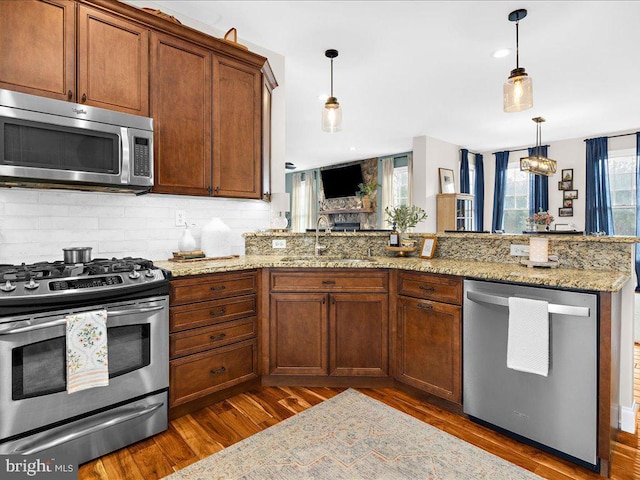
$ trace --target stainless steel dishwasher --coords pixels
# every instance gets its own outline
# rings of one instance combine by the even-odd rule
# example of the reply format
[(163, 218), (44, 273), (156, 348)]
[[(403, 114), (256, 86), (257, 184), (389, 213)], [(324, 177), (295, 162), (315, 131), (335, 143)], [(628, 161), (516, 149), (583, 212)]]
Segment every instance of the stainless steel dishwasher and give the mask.
[[(463, 353), (463, 411), (472, 418), (515, 436), (599, 472), (599, 462), (597, 458), (598, 352), (597, 295), (593, 294), (483, 281), (466, 280), (464, 286)], [(549, 313), (549, 372), (547, 377), (507, 368), (508, 297), (520, 297), (547, 301)]]

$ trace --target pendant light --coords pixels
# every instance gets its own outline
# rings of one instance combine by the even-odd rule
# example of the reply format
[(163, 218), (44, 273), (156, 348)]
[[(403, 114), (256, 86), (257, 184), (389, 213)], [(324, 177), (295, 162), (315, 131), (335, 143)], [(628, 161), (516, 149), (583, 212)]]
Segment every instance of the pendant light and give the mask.
[(519, 66), (519, 21), (527, 16), (527, 9), (519, 9), (510, 13), (508, 17), (509, 20), (516, 23), (516, 68), (511, 71), (509, 77), (503, 87), (503, 108), (506, 113), (519, 112), (533, 107), (532, 79), (525, 73), (525, 68)]
[(536, 124), (536, 145), (534, 150), (534, 154), (520, 159), (520, 170), (535, 174), (549, 176), (555, 174), (557, 170), (557, 162), (542, 155), (541, 134), (541, 123), (545, 121), (545, 119), (541, 117), (536, 117), (532, 119)]
[(331, 60), (331, 92), (329, 97), (325, 103), (322, 114), (322, 130), (329, 133), (341, 131), (342, 127), (342, 111), (336, 97), (333, 96), (333, 59), (338, 56), (338, 51), (334, 49), (325, 50), (325, 56)]

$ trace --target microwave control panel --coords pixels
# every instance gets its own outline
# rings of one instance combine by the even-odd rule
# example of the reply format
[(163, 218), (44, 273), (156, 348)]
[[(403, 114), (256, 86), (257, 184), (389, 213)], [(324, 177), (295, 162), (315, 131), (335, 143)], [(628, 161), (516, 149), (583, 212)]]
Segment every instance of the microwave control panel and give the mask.
[(134, 176), (149, 177), (151, 176), (150, 154), (149, 138), (134, 137)]

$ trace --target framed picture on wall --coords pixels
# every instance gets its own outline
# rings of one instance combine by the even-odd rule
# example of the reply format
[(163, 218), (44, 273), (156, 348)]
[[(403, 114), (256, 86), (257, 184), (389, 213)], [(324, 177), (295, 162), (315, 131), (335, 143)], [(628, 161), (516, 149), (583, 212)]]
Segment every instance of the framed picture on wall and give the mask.
[(578, 199), (578, 191), (576, 190), (565, 190), (563, 193), (563, 200), (570, 199)]
[(571, 181), (562, 181), (558, 182), (558, 190), (564, 190), (564, 191), (573, 189), (573, 182)]
[(572, 217), (573, 215), (573, 208), (559, 208), (559, 217)]
[(573, 182), (573, 169), (563, 169), (561, 170), (562, 176), (562, 182)]
[(563, 202), (563, 208), (573, 208), (573, 199), (564, 199)]
[(446, 194), (451, 193), (455, 193), (454, 174), (453, 170), (449, 169), (439, 168), (440, 185), (440, 189), (441, 193)]

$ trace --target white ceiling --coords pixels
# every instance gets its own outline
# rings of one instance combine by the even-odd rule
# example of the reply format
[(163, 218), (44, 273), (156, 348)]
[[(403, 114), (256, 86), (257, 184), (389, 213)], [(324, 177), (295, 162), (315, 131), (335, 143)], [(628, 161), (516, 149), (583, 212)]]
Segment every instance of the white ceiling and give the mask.
[[(542, 129), (543, 142), (640, 129), (640, 1), (230, 1), (179, 1), (154, 2), (223, 31), (236, 26), (240, 42), (247, 41), (283, 55), (286, 63), (286, 159), (301, 169), (412, 150), (412, 137), (426, 135), (479, 152), (530, 145), (535, 142), (535, 125), (530, 118), (541, 115), (547, 120)], [(515, 24), (507, 20), (509, 11), (526, 7), (529, 15), (520, 22), (520, 63), (533, 79), (534, 107), (524, 112), (508, 114), (502, 112), (502, 85), (515, 65)], [(322, 103), (317, 96), (329, 93), (330, 63), (323, 52), (331, 47), (340, 51), (334, 62), (334, 93), (343, 108), (343, 131), (334, 135), (322, 132), (320, 126)], [(490, 53), (504, 47), (513, 49), (509, 57), (494, 59)]]

